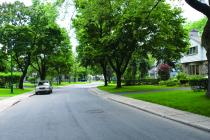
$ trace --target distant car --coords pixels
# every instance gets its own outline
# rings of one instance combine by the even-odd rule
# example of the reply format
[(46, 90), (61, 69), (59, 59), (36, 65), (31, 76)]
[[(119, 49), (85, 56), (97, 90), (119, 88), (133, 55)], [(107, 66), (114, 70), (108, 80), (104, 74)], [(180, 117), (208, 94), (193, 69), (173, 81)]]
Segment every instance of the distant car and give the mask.
[(52, 87), (49, 81), (47, 80), (43, 80), (39, 81), (36, 87), (35, 92), (36, 95), (43, 93), (48, 93), (48, 94), (52, 93)]

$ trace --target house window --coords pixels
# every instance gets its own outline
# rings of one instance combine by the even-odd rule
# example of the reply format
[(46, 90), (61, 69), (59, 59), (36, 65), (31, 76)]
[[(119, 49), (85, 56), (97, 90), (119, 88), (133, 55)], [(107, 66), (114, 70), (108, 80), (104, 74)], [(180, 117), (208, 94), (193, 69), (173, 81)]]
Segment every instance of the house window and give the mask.
[(188, 52), (187, 54), (190, 55), (194, 55), (198, 53), (198, 46), (193, 46), (195, 47), (191, 47)]
[(189, 65), (189, 74), (192, 75), (199, 75), (199, 65)]

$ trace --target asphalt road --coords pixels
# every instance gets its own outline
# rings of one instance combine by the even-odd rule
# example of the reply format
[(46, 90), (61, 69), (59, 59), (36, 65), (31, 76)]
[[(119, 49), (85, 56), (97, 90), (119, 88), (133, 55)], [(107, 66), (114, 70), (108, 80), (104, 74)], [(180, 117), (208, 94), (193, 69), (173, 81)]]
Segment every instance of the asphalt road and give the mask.
[(205, 132), (197, 129), (174, 122), (139, 110), (111, 101), (102, 98), (90, 93), (87, 88), (93, 86), (79, 85), (66, 88), (61, 88), (54, 90), (54, 93), (50, 95), (36, 95), (15, 105), (11, 108), (5, 111), (0, 113), (0, 140), (210, 140), (210, 133)]

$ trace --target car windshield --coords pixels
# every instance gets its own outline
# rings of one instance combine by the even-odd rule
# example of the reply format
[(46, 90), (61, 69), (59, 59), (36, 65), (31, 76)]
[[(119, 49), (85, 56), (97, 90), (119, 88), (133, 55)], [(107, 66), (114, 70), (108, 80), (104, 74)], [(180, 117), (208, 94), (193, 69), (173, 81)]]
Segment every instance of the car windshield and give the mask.
[(44, 85), (45, 86), (49, 86), (49, 83), (44, 82), (40, 82), (39, 81), (38, 86)]

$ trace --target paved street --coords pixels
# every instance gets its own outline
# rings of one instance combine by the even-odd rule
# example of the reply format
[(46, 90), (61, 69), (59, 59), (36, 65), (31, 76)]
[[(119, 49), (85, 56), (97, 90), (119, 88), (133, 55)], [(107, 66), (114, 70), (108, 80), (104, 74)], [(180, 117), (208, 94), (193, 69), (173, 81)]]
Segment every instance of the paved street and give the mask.
[(0, 113), (0, 140), (210, 140), (210, 133), (205, 132), (191, 127), (162, 118), (124, 105), (107, 100), (93, 94), (89, 93), (88, 88), (96, 86), (93, 84), (91, 85), (78, 85), (62, 88), (55, 89), (53, 94), (49, 95), (39, 95), (33, 96), (17, 104), (11, 108), (5, 111)]

